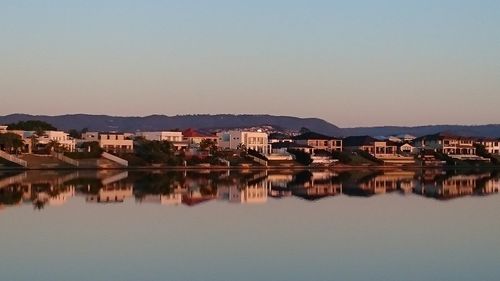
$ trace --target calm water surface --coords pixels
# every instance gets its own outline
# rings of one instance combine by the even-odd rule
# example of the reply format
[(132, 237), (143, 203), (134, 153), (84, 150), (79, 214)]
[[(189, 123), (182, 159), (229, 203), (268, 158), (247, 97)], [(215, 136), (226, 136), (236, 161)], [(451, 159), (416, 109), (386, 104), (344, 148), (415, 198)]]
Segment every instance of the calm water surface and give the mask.
[(381, 280), (500, 280), (500, 180), (498, 171), (401, 171), (313, 172), (307, 171), (251, 172), (154, 172), (94, 171), (72, 172), (38, 171), (22, 173), (0, 173), (0, 280), (188, 280)]

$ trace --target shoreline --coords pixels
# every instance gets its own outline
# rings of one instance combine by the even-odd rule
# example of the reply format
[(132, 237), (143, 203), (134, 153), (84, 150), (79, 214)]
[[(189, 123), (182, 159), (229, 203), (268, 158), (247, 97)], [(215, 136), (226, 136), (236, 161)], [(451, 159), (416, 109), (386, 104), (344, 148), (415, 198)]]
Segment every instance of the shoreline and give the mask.
[(433, 166), (411, 165), (347, 165), (325, 166), (304, 166), (296, 165), (286, 166), (281, 166), (213, 166), (143, 166), (121, 167), (45, 167), (32, 168), (20, 167), (0, 167), (0, 171), (25, 171), (48, 170), (65, 170), (69, 171), (82, 170), (116, 170), (139, 171), (164, 170), (167, 171), (201, 171), (205, 170), (216, 171), (222, 171), (267, 170), (352, 170), (392, 170), (396, 169), (403, 170), (426, 169), (439, 169), (443, 170), (458, 169), (491, 169), (496, 170), (500, 169), (500, 165), (479, 165), (475, 166), (461, 165), (445, 165)]

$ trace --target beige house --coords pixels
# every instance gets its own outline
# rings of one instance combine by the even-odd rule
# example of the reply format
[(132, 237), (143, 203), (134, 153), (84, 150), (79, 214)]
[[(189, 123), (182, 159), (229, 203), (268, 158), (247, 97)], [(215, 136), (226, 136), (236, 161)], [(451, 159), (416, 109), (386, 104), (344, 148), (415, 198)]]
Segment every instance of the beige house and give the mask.
[(351, 136), (353, 137), (348, 137), (343, 140), (344, 149), (350, 151), (361, 150), (369, 153), (374, 156), (378, 158), (391, 158), (397, 156), (397, 144), (391, 141), (385, 140), (380, 140), (373, 138), (369, 136)]
[(342, 151), (343, 149), (342, 139), (328, 136), (313, 132), (306, 132), (306, 133), (296, 136), (293, 139), (294, 142), (301, 145), (306, 145), (310, 146), (315, 149), (319, 150), (334, 151)]
[(111, 153), (126, 153), (133, 152), (133, 140), (127, 138), (125, 134), (121, 133), (101, 133), (98, 135), (99, 143), (100, 147), (105, 151)]
[(268, 142), (268, 137), (267, 133), (261, 132), (243, 131), (236, 130), (232, 131), (228, 131), (217, 133), (218, 141), (218, 146), (223, 149), (236, 149), (243, 145), (247, 149), (252, 149), (257, 151), (262, 154), (266, 155), (269, 154), (270, 150)]
[(415, 146), (420, 150), (427, 149), (431, 149), (448, 155), (454, 157), (460, 158), (464, 158), (464, 156), (476, 156), (476, 150), (475, 143), (473, 139), (468, 137), (463, 137), (445, 133), (439, 133), (437, 134), (424, 136), (416, 139), (415, 142)]
[(485, 138), (477, 140), (477, 143), (483, 145), (487, 152), (491, 154), (500, 155), (500, 140), (498, 139), (488, 139)]

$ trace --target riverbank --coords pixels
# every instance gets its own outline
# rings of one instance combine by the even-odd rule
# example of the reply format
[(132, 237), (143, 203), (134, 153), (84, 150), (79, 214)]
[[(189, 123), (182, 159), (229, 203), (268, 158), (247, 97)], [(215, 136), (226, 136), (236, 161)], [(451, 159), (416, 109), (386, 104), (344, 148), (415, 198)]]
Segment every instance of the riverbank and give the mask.
[(441, 169), (445, 170), (454, 169), (500, 169), (500, 165), (442, 165), (436, 166), (408, 165), (343, 165), (321, 166), (286, 165), (266, 166), (259, 165), (237, 166), (216, 166), (212, 165), (176, 166), (160, 165), (117, 167), (73, 167), (69, 166), (59, 167), (39, 167), (35, 168), (23, 167), (0, 167), (0, 171), (18, 171), (41, 170), (177, 170), (200, 171), (209, 170), (209, 171), (232, 170), (340, 170), (382, 170), (405, 169)]

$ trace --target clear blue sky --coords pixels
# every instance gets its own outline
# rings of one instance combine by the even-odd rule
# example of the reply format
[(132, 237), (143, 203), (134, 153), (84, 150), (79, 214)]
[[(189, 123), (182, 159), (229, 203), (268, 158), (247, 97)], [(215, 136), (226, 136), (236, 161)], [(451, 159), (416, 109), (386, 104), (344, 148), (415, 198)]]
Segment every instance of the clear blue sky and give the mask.
[(391, 124), (395, 125), (500, 123), (500, 1), (284, 1), (228, 1), (94, 1), (38, 1), (5, 0), (0, 2), (0, 114), (19, 112), (37, 114), (90, 113), (120, 115), (215, 113), (264, 113), (322, 118), (342, 126)]

